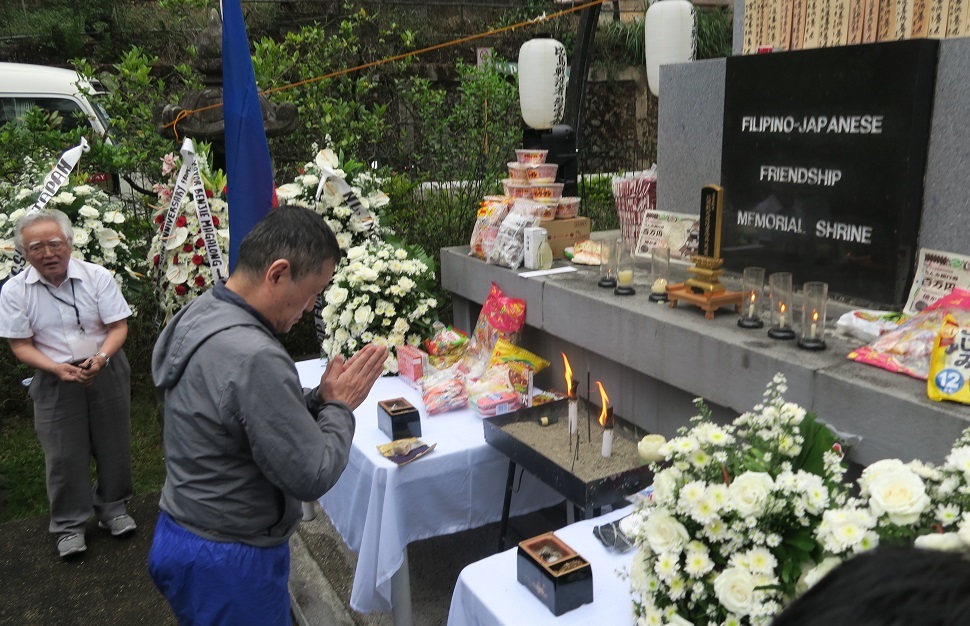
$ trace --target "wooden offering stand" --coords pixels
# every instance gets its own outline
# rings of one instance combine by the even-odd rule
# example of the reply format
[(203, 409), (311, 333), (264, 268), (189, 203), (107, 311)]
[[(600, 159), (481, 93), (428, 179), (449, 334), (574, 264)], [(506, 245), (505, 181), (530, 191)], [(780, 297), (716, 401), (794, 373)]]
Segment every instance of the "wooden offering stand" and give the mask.
[(677, 306), (678, 299), (695, 305), (704, 310), (706, 319), (713, 319), (716, 310), (725, 306), (733, 306), (737, 313), (741, 313), (742, 291), (729, 291), (717, 280), (724, 271), (719, 269), (724, 259), (701, 256), (693, 256), (694, 266), (688, 269), (695, 277), (684, 282), (671, 285), (667, 287), (668, 306), (672, 308)]
[(742, 295), (741, 291), (727, 291), (718, 278), (724, 273), (720, 268), (724, 261), (720, 256), (722, 212), (723, 208), (723, 189), (716, 185), (706, 185), (701, 192), (701, 199), (699, 245), (699, 254), (692, 257), (694, 265), (687, 270), (694, 276), (685, 282), (669, 285), (667, 289), (668, 307), (675, 308), (680, 300), (693, 304), (704, 310), (706, 319), (713, 319), (715, 311), (722, 307), (733, 305), (736, 312), (740, 314)]

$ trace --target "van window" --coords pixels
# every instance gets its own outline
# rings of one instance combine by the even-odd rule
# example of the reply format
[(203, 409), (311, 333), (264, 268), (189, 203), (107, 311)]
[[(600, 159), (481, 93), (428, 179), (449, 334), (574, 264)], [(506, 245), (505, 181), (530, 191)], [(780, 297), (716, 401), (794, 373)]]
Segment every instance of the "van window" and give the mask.
[(25, 113), (33, 107), (37, 107), (49, 113), (57, 113), (61, 119), (61, 130), (70, 131), (80, 127), (85, 127), (89, 126), (86, 116), (77, 102), (66, 98), (46, 97), (0, 97), (0, 125), (22, 118)]

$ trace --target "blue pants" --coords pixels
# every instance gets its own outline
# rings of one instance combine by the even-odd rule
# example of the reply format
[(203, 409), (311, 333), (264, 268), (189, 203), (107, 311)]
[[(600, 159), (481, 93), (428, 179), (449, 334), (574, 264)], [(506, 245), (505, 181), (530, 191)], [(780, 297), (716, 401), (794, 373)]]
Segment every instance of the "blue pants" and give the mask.
[(260, 548), (238, 543), (226, 543), (207, 540), (176, 524), (167, 513), (162, 512), (157, 523), (148, 560), (149, 573), (158, 588), (168, 601), (181, 626), (226, 625), (287, 626), (291, 624), (290, 603), (287, 585), (290, 561), (289, 547), (287, 543), (271, 548)]

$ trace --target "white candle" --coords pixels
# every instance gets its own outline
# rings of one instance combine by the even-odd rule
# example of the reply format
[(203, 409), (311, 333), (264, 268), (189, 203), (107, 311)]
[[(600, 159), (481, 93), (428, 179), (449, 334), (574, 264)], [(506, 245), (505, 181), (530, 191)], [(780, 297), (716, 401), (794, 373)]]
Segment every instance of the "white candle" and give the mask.
[(602, 446), (601, 453), (602, 457), (607, 458), (611, 457), (612, 451), (613, 431), (612, 427), (608, 429), (604, 429)]
[(810, 337), (813, 339), (817, 338), (817, 323), (813, 322), (810, 327)]
[(783, 328), (786, 324), (786, 317), (785, 315), (786, 307), (783, 302), (780, 306), (779, 318), (779, 322), (778, 326)]
[(618, 272), (618, 284), (621, 286), (631, 286), (633, 282), (633, 270), (623, 270)]
[(752, 300), (749, 306), (748, 315), (749, 318), (754, 318), (755, 316), (755, 305), (753, 300)]
[(578, 400), (568, 400), (568, 424), (569, 434), (572, 435), (578, 431)]

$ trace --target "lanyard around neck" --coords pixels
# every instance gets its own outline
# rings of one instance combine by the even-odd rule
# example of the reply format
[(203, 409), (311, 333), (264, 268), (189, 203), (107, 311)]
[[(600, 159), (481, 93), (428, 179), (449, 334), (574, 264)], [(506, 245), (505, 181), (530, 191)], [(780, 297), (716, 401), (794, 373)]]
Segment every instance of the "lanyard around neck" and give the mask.
[(69, 302), (59, 297), (52, 291), (48, 285), (42, 283), (45, 288), (51, 297), (60, 302), (73, 308), (75, 313), (78, 326), (82, 332), (85, 332), (81, 323), (79, 310), (76, 304), (76, 300), (75, 285), (73, 279), (68, 278), (71, 285), (73, 302)]

